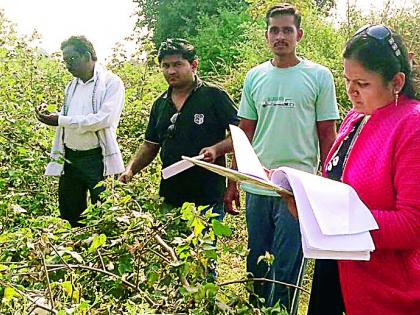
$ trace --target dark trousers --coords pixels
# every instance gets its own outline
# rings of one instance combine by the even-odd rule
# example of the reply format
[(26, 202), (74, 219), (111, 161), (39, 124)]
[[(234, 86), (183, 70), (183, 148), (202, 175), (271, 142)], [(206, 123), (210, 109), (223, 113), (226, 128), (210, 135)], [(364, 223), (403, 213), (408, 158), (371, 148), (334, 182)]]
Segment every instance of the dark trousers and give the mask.
[(98, 183), (104, 179), (103, 174), (104, 169), (102, 153), (100, 148), (84, 151), (74, 151), (66, 148), (65, 155), (66, 161), (64, 165), (64, 174), (60, 177), (59, 184), (59, 206), (61, 217), (66, 220), (68, 220), (72, 227), (83, 226), (78, 222), (82, 213), (87, 207), (87, 192), (89, 191), (91, 202), (95, 203), (100, 199), (99, 194), (104, 191), (104, 187), (95, 187)]
[(315, 267), (310, 300), (308, 311), (308, 315), (342, 315), (345, 311), (341, 290), (339, 278), (337, 261), (333, 260), (322, 260), (318, 259), (315, 263)]

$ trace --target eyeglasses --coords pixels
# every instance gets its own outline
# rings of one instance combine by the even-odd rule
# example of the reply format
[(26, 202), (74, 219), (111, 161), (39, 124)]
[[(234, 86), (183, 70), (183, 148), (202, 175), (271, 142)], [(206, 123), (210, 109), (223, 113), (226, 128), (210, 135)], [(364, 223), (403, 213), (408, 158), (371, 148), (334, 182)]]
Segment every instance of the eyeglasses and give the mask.
[(401, 51), (397, 44), (392, 36), (392, 34), (391, 30), (387, 27), (383, 25), (376, 25), (372, 26), (366, 25), (359, 29), (354, 35), (354, 36), (362, 34), (362, 33), (366, 33), (369, 37), (373, 38), (382, 43), (388, 43), (394, 54), (397, 58), (401, 55)]
[(68, 65), (70, 64), (70, 65), (74, 63), (76, 63), (74, 62), (80, 58), (80, 56), (71, 56), (69, 57), (63, 57), (63, 59), (64, 63)]
[(171, 125), (168, 126), (167, 131), (167, 137), (169, 138), (173, 138), (175, 136), (176, 128), (176, 122), (181, 113), (182, 112), (176, 112), (170, 119)]

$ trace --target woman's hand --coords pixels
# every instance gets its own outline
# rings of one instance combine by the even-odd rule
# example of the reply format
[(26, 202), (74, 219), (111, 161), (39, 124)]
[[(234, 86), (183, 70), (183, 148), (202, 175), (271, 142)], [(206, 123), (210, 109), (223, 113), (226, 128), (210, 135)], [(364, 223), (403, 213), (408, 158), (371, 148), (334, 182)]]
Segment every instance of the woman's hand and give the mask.
[(289, 195), (283, 194), (281, 196), (286, 204), (290, 214), (297, 220), (298, 220), (298, 213), (295, 199), (294, 197)]
[(269, 180), (271, 180), (272, 174), (274, 173), (275, 169), (268, 169), (264, 167), (265, 168), (263, 168)]
[[(294, 197), (290, 195), (281, 193), (277, 193), (281, 196), (279, 197), (283, 198), (283, 199), (287, 206), (290, 214), (297, 220), (298, 220), (298, 215), (296, 203)], [(275, 171), (275, 169), (271, 169), (271, 170), (264, 168), (265, 173), (266, 173), (270, 181), (272, 177), (272, 176)]]

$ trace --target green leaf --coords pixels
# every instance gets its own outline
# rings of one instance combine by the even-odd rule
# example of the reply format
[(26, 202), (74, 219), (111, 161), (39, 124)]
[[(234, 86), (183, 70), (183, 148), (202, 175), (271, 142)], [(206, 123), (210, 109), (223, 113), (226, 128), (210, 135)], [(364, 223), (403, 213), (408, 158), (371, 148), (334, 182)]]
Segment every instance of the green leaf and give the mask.
[(77, 314), (82, 315), (86, 315), (89, 308), (89, 304), (85, 301), (81, 303), (80, 303), (77, 309), (78, 310)]
[(73, 287), (70, 281), (66, 281), (60, 284), (67, 296), (71, 296), (71, 295), (73, 291)]
[(193, 220), (194, 216), (193, 209), (194, 211), (194, 204), (185, 202), (182, 206), (181, 211), (182, 216), (181, 217), (183, 220), (191, 222)]
[(90, 246), (88, 251), (91, 253), (95, 252), (97, 249), (106, 243), (106, 235), (102, 234), (98, 236), (96, 236), (94, 237), (92, 242), (91, 246)]
[(5, 302), (9, 302), (15, 297), (20, 297), (20, 295), (15, 289), (10, 287), (6, 287), (4, 291), (4, 298)]
[(0, 243), (6, 243), (10, 241), (10, 234), (6, 233), (2, 233), (4, 234), (0, 235)]
[(130, 255), (125, 255), (120, 258), (117, 269), (120, 275), (122, 275), (126, 273), (129, 273), (133, 271), (132, 258), (131, 260), (132, 256)]
[(211, 259), (217, 260), (215, 259), (217, 259), (217, 255), (216, 250), (205, 250), (204, 254), (206, 258)]
[(226, 225), (216, 220), (212, 220), (212, 227), (214, 232), (216, 236), (229, 236), (232, 234), (232, 230)]
[(204, 285), (205, 290), (206, 298), (213, 297), (217, 294), (218, 288), (218, 286), (212, 283), (208, 283)]
[(154, 271), (150, 272), (147, 276), (147, 278), (149, 286), (153, 286), (159, 278), (159, 274), (157, 272)]
[(202, 231), (206, 228), (205, 227), (201, 219), (197, 218), (195, 218), (192, 224), (192, 226), (194, 230), (194, 235), (197, 236), (201, 235)]
[(48, 105), (47, 106), (46, 110), (51, 113), (56, 112), (57, 110), (57, 109), (56, 105), (50, 105), (52, 104)]

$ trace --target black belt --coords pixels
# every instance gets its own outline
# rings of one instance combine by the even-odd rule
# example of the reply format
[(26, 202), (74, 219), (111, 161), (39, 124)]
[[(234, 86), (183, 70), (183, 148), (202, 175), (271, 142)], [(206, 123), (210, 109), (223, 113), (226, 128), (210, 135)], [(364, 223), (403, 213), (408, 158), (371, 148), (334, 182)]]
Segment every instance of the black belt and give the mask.
[(88, 150), (74, 150), (67, 147), (65, 147), (65, 157), (70, 159), (73, 158), (77, 158), (90, 156), (95, 155), (100, 155), (102, 154), (102, 150), (101, 147), (96, 148)]

